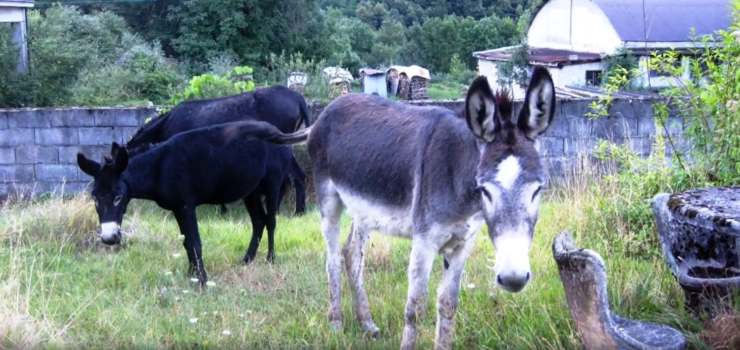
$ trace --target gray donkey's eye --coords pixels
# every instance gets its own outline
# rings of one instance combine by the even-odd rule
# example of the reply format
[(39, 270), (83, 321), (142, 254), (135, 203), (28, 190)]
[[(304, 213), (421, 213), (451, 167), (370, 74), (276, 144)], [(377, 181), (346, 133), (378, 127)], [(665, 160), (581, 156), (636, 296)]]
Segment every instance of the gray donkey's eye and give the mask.
[(534, 201), (537, 196), (540, 192), (542, 188), (542, 186), (539, 186), (534, 192), (532, 196), (532, 197), (531, 201)]

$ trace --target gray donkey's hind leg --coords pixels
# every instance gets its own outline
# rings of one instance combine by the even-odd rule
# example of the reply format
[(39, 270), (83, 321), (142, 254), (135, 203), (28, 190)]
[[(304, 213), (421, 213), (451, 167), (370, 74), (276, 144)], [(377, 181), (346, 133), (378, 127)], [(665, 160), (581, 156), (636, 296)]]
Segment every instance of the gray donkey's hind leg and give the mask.
[(342, 330), (341, 293), (341, 270), (342, 258), (340, 252), (340, 220), (343, 205), (337, 193), (330, 183), (322, 186), (317, 186), (318, 203), (320, 207), (321, 221), (321, 227), (324, 237), (327, 251), (326, 262), (326, 269), (328, 277), (328, 285), (330, 300), (328, 315), (331, 327), (335, 330)]
[(345, 266), (349, 282), (354, 294), (354, 307), (357, 318), (364, 332), (375, 338), (379, 335), (379, 330), (372, 318), (370, 311), (367, 295), (364, 286), (363, 274), (364, 266), (364, 249), (369, 235), (368, 230), (353, 222), (352, 230), (345, 244), (342, 252), (344, 257)]

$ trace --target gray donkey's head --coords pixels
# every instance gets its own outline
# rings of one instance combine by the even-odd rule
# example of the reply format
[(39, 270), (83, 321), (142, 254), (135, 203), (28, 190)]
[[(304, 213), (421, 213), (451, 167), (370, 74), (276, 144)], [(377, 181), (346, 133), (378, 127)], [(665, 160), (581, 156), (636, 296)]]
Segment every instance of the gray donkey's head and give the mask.
[(468, 125), (480, 143), (480, 157), (476, 175), (476, 179), (481, 198), (483, 211), (490, 235), (497, 251), (495, 271), (497, 283), (505, 289), (514, 292), (520, 291), (530, 279), (531, 275), (528, 253), (532, 240), (539, 207), (539, 201), (545, 173), (535, 146), (535, 138), (546, 130), (553, 118), (555, 105), (555, 92), (552, 80), (546, 69), (539, 67), (534, 69), (523, 106), (517, 118), (512, 118), (512, 106), (508, 94), (501, 92), (494, 95), (485, 77), (477, 78), (471, 86), (467, 97), (465, 114)]

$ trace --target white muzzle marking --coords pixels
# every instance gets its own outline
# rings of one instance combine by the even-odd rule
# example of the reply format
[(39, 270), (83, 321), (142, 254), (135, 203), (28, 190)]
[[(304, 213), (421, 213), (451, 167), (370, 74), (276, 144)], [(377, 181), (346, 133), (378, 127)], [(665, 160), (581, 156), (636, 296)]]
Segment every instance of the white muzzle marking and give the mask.
[(108, 241), (112, 240), (120, 231), (120, 226), (118, 223), (114, 222), (106, 222), (101, 224), (101, 232), (100, 236), (102, 240)]
[(495, 271), (497, 275), (502, 275), (525, 276), (530, 272), (529, 255), (529, 250), (531, 242), (531, 237), (523, 230), (524, 226), (519, 229), (510, 231), (494, 239), (494, 243), (496, 248), (496, 258)]

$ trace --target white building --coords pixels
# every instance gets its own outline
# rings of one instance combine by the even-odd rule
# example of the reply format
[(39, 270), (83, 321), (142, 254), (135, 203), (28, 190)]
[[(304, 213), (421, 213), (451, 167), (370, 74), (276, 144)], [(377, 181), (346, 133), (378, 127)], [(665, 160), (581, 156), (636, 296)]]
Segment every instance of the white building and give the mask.
[(18, 46), (19, 50), (18, 71), (25, 72), (28, 68), (27, 24), (27, 9), (32, 8), (34, 4), (33, 0), (0, 0), (0, 24), (5, 23), (10, 23), (12, 30), (12, 41)]
[[(543, 6), (534, 18), (527, 33), (530, 65), (540, 65), (548, 68), (557, 87), (580, 87), (599, 84), (604, 68), (603, 59), (623, 48), (629, 51), (639, 59), (639, 66), (643, 76), (634, 83), (643, 87), (658, 88), (672, 84), (667, 78), (648, 70), (647, 61), (651, 52), (669, 49), (674, 49), (686, 54), (698, 44), (692, 38), (713, 33), (730, 26), (732, 18), (732, 0), (551, 0)], [(517, 47), (505, 47), (491, 50), (476, 52), (472, 55), (478, 59), (479, 72), (495, 84), (499, 81), (498, 68), (501, 63), (509, 60)], [(520, 98), (524, 95), (520, 86), (513, 86), (514, 97)], [(687, 60), (682, 60), (685, 70), (684, 79), (689, 78)]]

